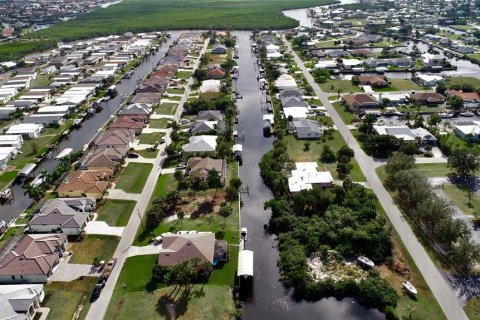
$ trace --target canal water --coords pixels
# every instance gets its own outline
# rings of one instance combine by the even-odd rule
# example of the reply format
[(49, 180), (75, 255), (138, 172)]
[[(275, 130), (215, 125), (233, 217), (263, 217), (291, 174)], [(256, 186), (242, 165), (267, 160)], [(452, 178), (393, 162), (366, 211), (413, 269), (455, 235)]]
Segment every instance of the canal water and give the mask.
[[(58, 165), (59, 161), (54, 159), (57, 154), (66, 148), (72, 148), (75, 150), (79, 150), (93, 138), (98, 132), (99, 128), (101, 128), (119, 108), (123, 102), (135, 89), (138, 84), (138, 80), (144, 78), (152, 71), (155, 66), (165, 55), (169, 48), (169, 46), (181, 33), (181, 31), (174, 31), (171, 38), (161, 46), (159, 50), (152, 55), (148, 55), (146, 59), (136, 68), (130, 79), (122, 79), (116, 86), (118, 94), (115, 98), (102, 103), (103, 110), (95, 114), (92, 118), (85, 120), (80, 128), (76, 130), (72, 130), (68, 138), (63, 140), (52, 154), (48, 160), (42, 162), (35, 170), (35, 174), (38, 174), (41, 170), (45, 169), (50, 172)], [(15, 201), (8, 205), (0, 206), (0, 221), (9, 221), (31, 205), (32, 200), (25, 195), (26, 190), (20, 185), (13, 185), (12, 190), (14, 195)]]
[(269, 222), (270, 212), (263, 209), (263, 203), (273, 197), (270, 191), (263, 183), (261, 179), (258, 165), (262, 155), (272, 149), (273, 138), (264, 138), (263, 131), (262, 110), (261, 106), (262, 96), (257, 80), (258, 70), (255, 65), (255, 59), (250, 50), (249, 32), (236, 32), (239, 39), (239, 78), (236, 82), (236, 88), (244, 97), (237, 102), (239, 113), (238, 133), (240, 137), (244, 136), (242, 157), (244, 162), (240, 168), (240, 177), (249, 190), (249, 194), (242, 194), (243, 206), (241, 213), (241, 227), (248, 228), (248, 238), (245, 248), (254, 251), (254, 270), (253, 293), (252, 298), (244, 303), (243, 314), (243, 319), (283, 319), (287, 320), (308, 319), (366, 319), (370, 320), (383, 319), (383, 314), (373, 309), (367, 309), (361, 306), (353, 299), (346, 299), (339, 301), (333, 298), (324, 299), (317, 302), (296, 301), (292, 296), (292, 292), (283, 287), (280, 281), (280, 275), (277, 267), (278, 253), (276, 246), (275, 237), (264, 230), (264, 225)]

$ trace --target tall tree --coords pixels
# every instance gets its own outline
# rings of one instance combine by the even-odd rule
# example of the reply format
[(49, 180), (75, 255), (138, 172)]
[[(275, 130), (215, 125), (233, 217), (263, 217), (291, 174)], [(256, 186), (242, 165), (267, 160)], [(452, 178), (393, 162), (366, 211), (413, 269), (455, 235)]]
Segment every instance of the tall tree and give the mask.
[(452, 152), (448, 158), (448, 167), (452, 170), (451, 172), (452, 174), (462, 178), (466, 178), (472, 176), (480, 167), (480, 157), (475, 153), (469, 150), (461, 149), (457, 149)]

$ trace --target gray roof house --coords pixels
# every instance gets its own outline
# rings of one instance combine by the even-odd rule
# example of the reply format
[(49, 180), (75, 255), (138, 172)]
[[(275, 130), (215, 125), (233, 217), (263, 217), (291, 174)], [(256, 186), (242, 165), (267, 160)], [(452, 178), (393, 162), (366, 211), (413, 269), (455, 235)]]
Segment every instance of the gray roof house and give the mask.
[(57, 232), (59, 231), (68, 235), (79, 235), (83, 230), (89, 220), (89, 213), (75, 210), (64, 201), (60, 200), (58, 201), (49, 201), (41, 208), (39, 213), (34, 216), (28, 225), (30, 232), (39, 233)]
[(195, 121), (190, 127), (190, 134), (207, 133), (213, 131), (215, 131), (217, 126), (217, 121)]
[(319, 138), (321, 134), (321, 130), (318, 122), (313, 120), (307, 119), (299, 119), (301, 120), (296, 120), (289, 122), (288, 127), (289, 131), (294, 133), (298, 139), (312, 139)]
[(285, 98), (293, 97), (301, 99), (303, 95), (302, 94), (300, 91), (292, 89), (286, 89), (288, 90), (283, 90), (279, 93), (279, 97), (280, 99)]
[(195, 121), (218, 120), (221, 119), (222, 115), (221, 116), (221, 111), (215, 110), (201, 110), (203, 111), (199, 111), (195, 119)]
[(42, 284), (18, 284), (14, 285), (4, 285), (0, 286), (0, 319), (19, 320), (26, 320), (35, 319), (36, 314), (45, 296), (43, 289), (44, 285)]
[(287, 97), (285, 98), (280, 98), (281, 102), (283, 108), (296, 107), (304, 107), (308, 108), (308, 103), (307, 103), (300, 98), (294, 97)]
[(227, 48), (223, 45), (216, 45), (212, 50), (211, 52), (214, 54), (225, 54), (227, 52)]

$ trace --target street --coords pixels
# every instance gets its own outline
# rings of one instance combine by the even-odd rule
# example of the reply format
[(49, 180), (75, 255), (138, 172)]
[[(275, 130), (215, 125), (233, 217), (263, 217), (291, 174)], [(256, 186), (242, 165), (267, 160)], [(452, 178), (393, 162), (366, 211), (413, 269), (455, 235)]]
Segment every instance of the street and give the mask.
[(468, 319), (458, 298), (455, 291), (443, 276), (434, 264), (421, 244), (417, 239), (410, 226), (402, 216), (402, 214), (381, 182), (374, 169), (376, 165), (370, 156), (366, 155), (348, 128), (342, 120), (328, 99), (328, 95), (323, 92), (312, 77), (299, 57), (292, 49), (288, 42), (283, 36), (283, 40), (292, 54), (296, 63), (303, 73), (335, 124), (345, 141), (349, 141), (349, 147), (354, 150), (356, 159), (371, 188), (376, 194), (390, 221), (399, 235), (406, 248), (413, 259), (443, 311), (448, 319), (456, 319), (454, 320)]

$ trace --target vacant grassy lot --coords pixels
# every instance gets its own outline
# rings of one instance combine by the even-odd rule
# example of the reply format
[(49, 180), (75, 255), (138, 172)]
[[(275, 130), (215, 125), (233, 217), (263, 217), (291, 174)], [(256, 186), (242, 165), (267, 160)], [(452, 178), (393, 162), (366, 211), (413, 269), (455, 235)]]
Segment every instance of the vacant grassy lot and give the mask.
[(469, 319), (478, 319), (480, 316), (480, 297), (478, 296), (476, 296), (468, 301), (465, 306), (464, 309)]
[(140, 144), (144, 144), (155, 145), (155, 143), (159, 142), (160, 139), (165, 136), (165, 133), (161, 132), (156, 132), (152, 133), (143, 133), (138, 136), (138, 141), (139, 139)]
[(176, 189), (177, 187), (177, 182), (173, 174), (161, 174), (158, 179), (154, 190), (152, 194), (152, 199), (159, 196), (163, 194), (165, 194)]
[(467, 188), (463, 186), (456, 185), (452, 185), (448, 184), (449, 185), (443, 185), (442, 189), (448, 196), (452, 201), (464, 214), (469, 215), (475, 216), (480, 214), (480, 197), (473, 192), (469, 193)]
[(423, 90), (424, 88), (411, 80), (405, 79), (388, 79), (391, 83), (391, 91), (399, 91), (418, 90)]
[(344, 123), (348, 125), (353, 123), (356, 122), (360, 121), (360, 120), (357, 115), (354, 114), (348, 110), (346, 108), (342, 103), (338, 102), (331, 103), (339, 115), (342, 119)]
[(160, 114), (168, 115), (172, 115), (175, 114), (176, 108), (177, 110), (178, 104), (176, 103), (162, 103), (162, 104), (155, 108), (155, 113)]
[(360, 87), (353, 85), (351, 81), (349, 80), (334, 80), (330, 79), (325, 83), (319, 84), (320, 88), (325, 92), (333, 93), (337, 93), (339, 89), (342, 93), (361, 92), (363, 91)]
[[(292, 160), (298, 162), (317, 162), (319, 166), (318, 169), (321, 170), (324, 168), (328, 169), (332, 175), (334, 179), (339, 179), (336, 170), (336, 163), (330, 163), (324, 164), (319, 159), (324, 146), (327, 145), (335, 152), (346, 144), (341, 135), (338, 131), (335, 131), (332, 140), (327, 139), (325, 142), (318, 140), (309, 141), (310, 143), (308, 152), (304, 150), (304, 144), (307, 140), (297, 140), (293, 135), (289, 135), (284, 138), (284, 140), (287, 145), (287, 153)], [(362, 173), (358, 164), (355, 159), (352, 159), (353, 168), (350, 174), (350, 178), (354, 181), (359, 182), (367, 181), (366, 180)]]
[[(62, 320), (71, 319), (84, 319), (90, 307), (90, 295), (98, 279), (95, 277), (85, 277), (81, 280), (77, 280), (70, 282), (49, 282), (44, 288), (46, 296), (44, 302), (44, 306), (50, 308), (49, 319), (57, 319)], [(77, 318), (74, 315), (81, 306), (82, 308)]]
[[(427, 177), (446, 177), (449, 172), (450, 171), (446, 163), (432, 163), (430, 164), (417, 164), (415, 165), (416, 169)], [(376, 169), (376, 171), (382, 181), (384, 181), (386, 178), (385, 166), (381, 166)]]
[(94, 235), (88, 235), (82, 240), (78, 242), (73, 242), (71, 248), (73, 254), (70, 263), (92, 264), (94, 258), (97, 257), (106, 261), (112, 258), (114, 252), (119, 242), (119, 238), (114, 236)]
[(123, 200), (109, 199), (103, 204), (98, 212), (97, 220), (101, 221), (105, 221), (109, 226), (126, 226), (128, 222), (132, 212), (137, 202), (133, 201)]
[(153, 166), (152, 164), (136, 163), (129, 163), (123, 170), (119, 178), (116, 183), (116, 188), (121, 189), (128, 193), (141, 193), (148, 176)]
[[(128, 31), (135, 32), (141, 32), (163, 30), (181, 30), (198, 29), (202, 30), (215, 29), (271, 30), (291, 28), (298, 26), (298, 22), (283, 15), (282, 10), (290, 8), (302, 8), (331, 3), (334, 1), (320, 0), (267, 0), (263, 1), (247, 0), (228, 1), (214, 0), (125, 0), (120, 3), (112, 5), (105, 9), (98, 9), (90, 13), (82, 15), (67, 22), (62, 22), (52, 27), (29, 35), (29, 37), (41, 37), (68, 40), (87, 38), (101, 35), (120, 34)], [(268, 17), (264, 14), (268, 13)]]
[(189, 71), (178, 71), (175, 76), (178, 78), (188, 79), (192, 76), (193, 72)]
[(167, 128), (167, 122), (172, 120), (165, 118), (161, 118), (163, 119), (153, 119), (149, 121), (149, 126), (150, 128), (163, 129)]
[(4, 173), (0, 175), (0, 191), (12, 181), (14, 180), (17, 175), (18, 171), (19, 170), (15, 170), (11, 171), (5, 172)]
[(185, 88), (170, 88), (165, 91), (169, 94), (183, 94), (185, 92)]
[(135, 150), (134, 153), (138, 154), (143, 157), (146, 158), (156, 158), (158, 154), (158, 149), (156, 150), (146, 149), (142, 149), (144, 150)]
[(475, 88), (480, 88), (480, 79), (479, 79), (472, 77), (452, 77), (447, 79), (447, 86), (449, 87), (452, 85), (461, 85), (459, 86), (465, 85), (469, 85), (474, 87)]

